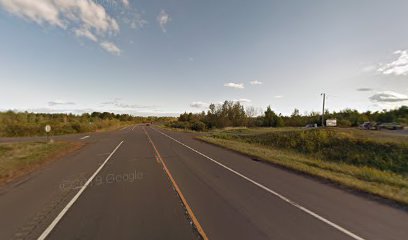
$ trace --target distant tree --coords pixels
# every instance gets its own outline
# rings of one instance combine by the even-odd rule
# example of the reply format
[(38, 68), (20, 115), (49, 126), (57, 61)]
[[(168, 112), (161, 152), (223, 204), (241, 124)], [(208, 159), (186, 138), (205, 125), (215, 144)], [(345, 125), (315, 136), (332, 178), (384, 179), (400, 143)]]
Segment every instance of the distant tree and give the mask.
[(280, 113), (279, 115), (276, 115), (275, 118), (274, 123), (275, 121), (275, 126), (273, 127), (284, 127), (285, 125), (282, 117)]
[(268, 106), (265, 112), (264, 119), (264, 126), (269, 127), (275, 127), (276, 125), (276, 115), (274, 111), (273, 112), (270, 106)]
[(295, 108), (292, 114), (291, 115), (292, 119), (294, 117), (300, 117), (300, 115), (299, 110)]

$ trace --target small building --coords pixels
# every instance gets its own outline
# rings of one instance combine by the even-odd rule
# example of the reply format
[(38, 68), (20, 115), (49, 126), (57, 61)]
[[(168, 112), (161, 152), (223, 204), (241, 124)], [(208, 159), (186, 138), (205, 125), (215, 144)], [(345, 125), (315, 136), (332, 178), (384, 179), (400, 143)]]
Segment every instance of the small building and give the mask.
[(326, 126), (329, 127), (336, 127), (337, 125), (337, 119), (327, 119), (326, 122)]

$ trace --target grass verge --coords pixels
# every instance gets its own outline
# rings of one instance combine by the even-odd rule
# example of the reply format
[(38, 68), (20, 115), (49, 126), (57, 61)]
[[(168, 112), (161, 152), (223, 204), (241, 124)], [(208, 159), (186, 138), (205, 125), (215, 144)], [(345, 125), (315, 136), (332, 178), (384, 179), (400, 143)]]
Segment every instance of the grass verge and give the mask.
[(231, 139), (219, 138), (212, 136), (201, 136), (200, 139), (209, 143), (221, 146), (271, 163), (324, 179), (358, 190), (379, 196), (383, 198), (389, 199), (406, 206), (408, 205), (408, 176), (398, 174), (388, 171), (384, 171), (367, 166), (357, 166), (342, 162), (338, 162), (326, 161), (308, 156), (304, 154), (298, 153), (261, 144), (245, 142), (238, 139)]
[(0, 143), (0, 186), (37, 169), (45, 163), (63, 156), (78, 149), (84, 145), (82, 143), (66, 142), (45, 143), (43, 142), (23, 142), (19, 143)]

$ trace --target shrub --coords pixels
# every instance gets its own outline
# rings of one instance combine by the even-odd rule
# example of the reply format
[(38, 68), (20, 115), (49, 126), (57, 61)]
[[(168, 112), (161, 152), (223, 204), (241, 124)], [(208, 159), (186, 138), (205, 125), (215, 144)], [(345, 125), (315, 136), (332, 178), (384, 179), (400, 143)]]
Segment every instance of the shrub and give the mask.
[(191, 129), (195, 131), (204, 131), (206, 129), (206, 125), (203, 122), (199, 121), (194, 121), (191, 125)]
[[(343, 162), (354, 165), (361, 166), (366, 166), (402, 174), (408, 174), (408, 145), (401, 143), (393, 143), (389, 142), (383, 143), (362, 139), (358, 139), (350, 137), (341, 136), (335, 131), (328, 129), (312, 129), (314, 130), (294, 131), (289, 131), (271, 132), (260, 134), (229, 134), (230, 138), (236, 139), (250, 143), (254, 143), (286, 149), (310, 155), (317, 158), (330, 161)], [(222, 136), (224, 139), (226, 136)]]
[(166, 125), (169, 127), (181, 129), (190, 129), (191, 126), (189, 122), (188, 122), (174, 121), (176, 122), (171, 122)]

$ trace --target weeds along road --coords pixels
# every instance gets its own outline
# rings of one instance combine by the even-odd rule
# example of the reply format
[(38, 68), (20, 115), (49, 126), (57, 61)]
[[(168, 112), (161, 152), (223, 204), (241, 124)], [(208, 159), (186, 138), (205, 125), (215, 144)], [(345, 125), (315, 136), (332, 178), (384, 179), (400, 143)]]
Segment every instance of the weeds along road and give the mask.
[(191, 134), (165, 131), (154, 127), (133, 126), (121, 130), (103, 133), (65, 137), (89, 143), (81, 150), (46, 166), (40, 170), (0, 189), (0, 239), (208, 239), (405, 239), (408, 235), (408, 212), (357, 195), (325, 183), (272, 166), (224, 149), (195, 140)]

